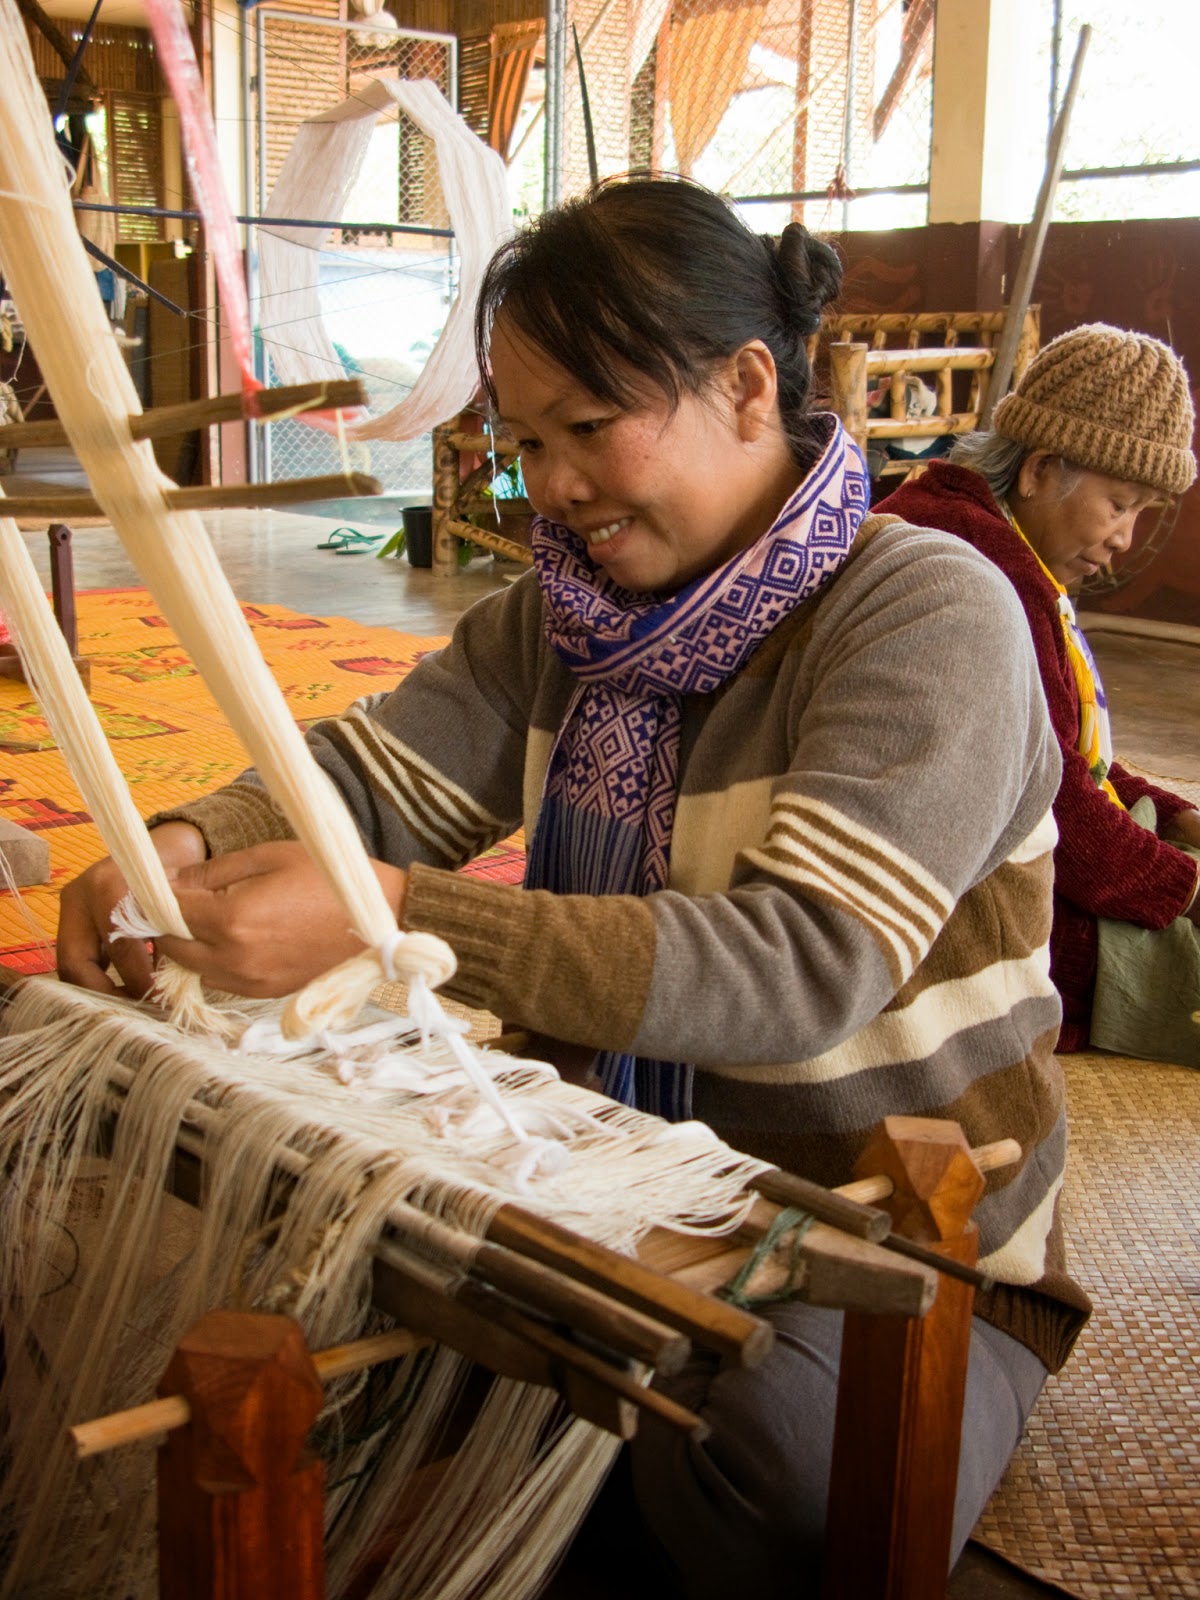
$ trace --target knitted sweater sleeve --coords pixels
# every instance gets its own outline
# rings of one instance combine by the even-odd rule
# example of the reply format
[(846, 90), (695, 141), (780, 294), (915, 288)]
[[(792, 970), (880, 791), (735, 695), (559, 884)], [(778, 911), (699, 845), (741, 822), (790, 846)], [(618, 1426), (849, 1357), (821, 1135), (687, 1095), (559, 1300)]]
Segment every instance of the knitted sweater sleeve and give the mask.
[[(892, 559), (854, 561), (823, 600), (809, 644), (777, 669), (795, 673), (790, 769), (777, 779), (765, 833), (740, 854), (729, 889), (698, 895), (668, 889), (645, 898), (558, 896), (469, 881), (417, 867), (411, 875), (405, 922), (447, 938), (459, 955), (458, 995), (541, 1032), (585, 1045), (721, 1068), (728, 1063), (804, 1062), (837, 1045), (885, 1008), (927, 954), (962, 894), (1036, 835), (1042, 840), (1060, 770), (1023, 618), (1008, 584), (984, 559), (937, 535), (914, 535)], [(747, 730), (731, 716), (727, 738), (741, 742)]]
[[(1141, 827), (1097, 787), (1076, 744), (1079, 726), (1078, 694), (1065, 655), (1059, 619), (1048, 607), (1026, 603), (1026, 608), (1051, 718), (1063, 756), (1063, 777), (1054, 810), (1060, 837), (1055, 853), (1056, 888), (1061, 895), (1090, 914), (1153, 929), (1165, 928), (1186, 909), (1196, 889), (1196, 863), (1185, 853)], [(1159, 825), (1187, 806), (1113, 766), (1114, 787), (1128, 806), (1146, 792), (1174, 807), (1166, 816), (1159, 810)]]

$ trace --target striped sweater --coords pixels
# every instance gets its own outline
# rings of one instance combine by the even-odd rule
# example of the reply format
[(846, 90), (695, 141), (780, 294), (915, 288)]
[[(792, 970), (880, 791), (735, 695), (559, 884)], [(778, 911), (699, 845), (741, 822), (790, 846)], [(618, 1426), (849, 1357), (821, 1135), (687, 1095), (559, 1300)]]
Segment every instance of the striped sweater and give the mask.
[[(978, 1309), (1029, 1345), (1052, 1369), (1062, 1363), (1087, 1312), (1087, 1300), (1065, 1274), (1057, 1209), (1067, 1142), (1062, 1078), (1052, 1052), (1061, 1010), (1048, 971), (1055, 796), (1061, 767), (1024, 618), (1010, 586), (990, 563), (950, 537), (869, 518), (836, 581), (797, 607), (718, 693), (685, 700), (669, 887), (647, 896), (561, 896), (466, 878), (452, 870), (521, 823), (533, 830), (550, 752), (574, 684), (543, 638), (540, 590), (532, 573), (465, 613), (448, 648), (424, 659), (394, 691), (311, 730), (310, 747), (347, 799), (373, 855), (411, 868), (404, 924), (448, 939), (460, 963), (449, 993), (535, 1031), (583, 1046), (696, 1063), (694, 1111), (732, 1145), (828, 1184), (845, 1181), (870, 1131), (887, 1113), (954, 1117), (974, 1144), (1014, 1136), (1026, 1152), (1021, 1165), (993, 1175), (978, 1209), (983, 1265), (1000, 1283)], [(175, 813), (200, 826), (214, 855), (288, 832), (276, 808), (252, 775)]]

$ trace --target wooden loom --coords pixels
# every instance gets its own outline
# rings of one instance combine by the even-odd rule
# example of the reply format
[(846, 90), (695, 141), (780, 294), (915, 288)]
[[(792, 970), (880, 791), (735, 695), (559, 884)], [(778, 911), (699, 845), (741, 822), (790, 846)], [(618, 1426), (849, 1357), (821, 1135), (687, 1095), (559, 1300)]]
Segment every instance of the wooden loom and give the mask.
[[(652, 1228), (632, 1258), (617, 1254), (511, 1200), (494, 1211), (480, 1241), (401, 1204), (388, 1214), (371, 1248), (372, 1302), (403, 1329), (307, 1362), (296, 1326), (284, 1319), (220, 1312), (185, 1334), (160, 1386), (166, 1400), (74, 1429), (80, 1457), (171, 1430), (159, 1463), (159, 1593), (176, 1598), (284, 1593), (308, 1600), (323, 1594), (321, 1469), (300, 1450), (321, 1408), (320, 1383), (372, 1361), (396, 1360), (439, 1340), (499, 1376), (552, 1391), (597, 1429), (628, 1439), (642, 1420), (704, 1436), (702, 1421), (644, 1383), (651, 1370), (676, 1372), (694, 1345), (740, 1365), (756, 1366), (771, 1346), (769, 1325), (711, 1292), (756, 1257), (746, 1292), (770, 1296), (783, 1285), (810, 1303), (847, 1308), (829, 1520), (828, 1597), (941, 1595), (947, 1571), (977, 1240), (969, 1215), (989, 1171), (1018, 1158), (1012, 1143), (970, 1152), (954, 1124), (895, 1117), (863, 1153), (858, 1181), (831, 1192), (772, 1171), (751, 1180), (751, 1206), (732, 1237), (698, 1238)], [(402, 1521), (437, 1488), (470, 1444), (475, 1397), (454, 1404), (443, 1435), (407, 1471), (394, 1490)], [(183, 1111), (170, 1178), (174, 1193), (195, 1204), (207, 1182), (208, 1142), (222, 1136), (213, 1108), (197, 1102)], [(366, 1597), (400, 1534), (386, 1528), (337, 1592)], [(108, 1142), (115, 1145), (135, 1071), (108, 1058)], [(303, 1162), (283, 1146), (262, 1154), (276, 1165), (276, 1207), (304, 1177)], [(790, 1231), (763, 1250), (782, 1204), (804, 1204), (816, 1220), (799, 1240)], [(892, 1252), (893, 1230), (934, 1244), (913, 1246), (921, 1261)], [(588, 1507), (583, 1495), (557, 1512), (568, 1531)], [(14, 1011), (25, 994), (55, 987), (39, 978), (15, 986)], [(939, 1277), (928, 1263), (939, 1259), (962, 1278)], [(610, 1104), (579, 1089), (575, 1094), (605, 1112)]]

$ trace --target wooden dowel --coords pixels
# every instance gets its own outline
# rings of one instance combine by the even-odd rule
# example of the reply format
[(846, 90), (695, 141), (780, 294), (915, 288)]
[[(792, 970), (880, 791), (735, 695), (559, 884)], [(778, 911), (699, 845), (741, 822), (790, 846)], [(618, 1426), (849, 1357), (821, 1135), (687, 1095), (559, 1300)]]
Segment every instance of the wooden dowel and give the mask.
[[(1006, 1139), (973, 1148), (971, 1152), (972, 1159), (981, 1172), (987, 1173), (1017, 1163), (1022, 1156), (1022, 1148), (1016, 1140)], [(839, 1186), (835, 1192), (865, 1205), (874, 1205), (890, 1197), (894, 1192), (894, 1184), (888, 1176), (877, 1175)]]
[[(207, 511), (223, 509), (262, 509), (320, 500), (373, 496), (383, 493), (383, 485), (378, 479), (360, 473), (326, 475), (267, 484), (217, 485), (167, 489), (163, 492), (166, 503), (172, 511)], [(81, 494), (7, 497), (0, 501), (0, 515), (12, 517), (43, 518), (48, 522), (71, 523), (79, 518), (103, 515), (102, 508), (92, 496)]]
[(587, 1379), (610, 1389), (629, 1404), (688, 1434), (697, 1442), (702, 1442), (710, 1432), (708, 1426), (694, 1413), (596, 1355), (529, 1318), (503, 1300), (479, 1286), (472, 1286), (466, 1296), (467, 1302), (487, 1317), (538, 1347), (555, 1363)]
[[(244, 396), (239, 392), (152, 408), (129, 418), (131, 435), (137, 440), (167, 437), (211, 425), (240, 420), (266, 422), (282, 413), (297, 414), (310, 411), (359, 408), (369, 403), (365, 387), (360, 378), (284, 386), (259, 391), (255, 397), (256, 415), (247, 416)], [(70, 445), (66, 430), (57, 419), (0, 425), (0, 444), (4, 448), (60, 448)]]
[[(74, 1444), (77, 1459), (83, 1460), (117, 1447), (138, 1442), (185, 1425), (191, 1420), (190, 1408), (185, 1397), (173, 1395), (70, 1427), (68, 1432)], [(431, 1343), (430, 1339), (398, 1329), (312, 1354), (312, 1361), (323, 1382), (373, 1365), (405, 1356)]]
[(750, 1314), (688, 1287), (623, 1255), (573, 1233), (555, 1223), (511, 1204), (502, 1206), (487, 1225), (487, 1237), (546, 1264), (623, 1302), (686, 1332), (696, 1345), (719, 1352), (726, 1360), (744, 1367), (758, 1366), (771, 1348), (774, 1333), (769, 1324)]
[(828, 1189), (775, 1168), (752, 1180), (750, 1186), (766, 1199), (781, 1207), (797, 1207), (808, 1212), (819, 1220), (853, 1235), (876, 1243), (882, 1240), (891, 1229), (891, 1220), (887, 1212), (874, 1209), (838, 1191)]
[(888, 1234), (880, 1243), (884, 1249), (963, 1282), (982, 1292), (994, 1288), (994, 1280), (974, 1267), (960, 1263), (932, 1248), (893, 1232)]
[[(583, 1349), (487, 1284), (471, 1277), (457, 1277), (396, 1245), (385, 1243), (374, 1253), (389, 1278), (385, 1303), (410, 1324), (500, 1374), (555, 1388), (578, 1415), (625, 1440), (636, 1432), (638, 1410), (662, 1410), (629, 1375), (630, 1362), (620, 1353), (598, 1344), (595, 1351)], [(677, 1408), (674, 1422), (690, 1433), (699, 1425), (699, 1418)]]
[(555, 1269), (499, 1245), (487, 1241), (477, 1248), (472, 1272), (511, 1297), (641, 1363), (667, 1374), (679, 1371), (691, 1353), (691, 1344), (686, 1334), (645, 1313), (617, 1302), (606, 1293), (565, 1276)]

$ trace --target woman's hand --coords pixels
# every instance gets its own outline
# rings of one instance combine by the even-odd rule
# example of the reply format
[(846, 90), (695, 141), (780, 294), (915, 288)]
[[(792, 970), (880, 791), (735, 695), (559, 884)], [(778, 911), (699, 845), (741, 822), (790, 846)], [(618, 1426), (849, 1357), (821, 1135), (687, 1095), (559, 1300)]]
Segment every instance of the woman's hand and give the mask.
[(1171, 842), (1187, 845), (1200, 850), (1200, 810), (1191, 809), (1176, 814), (1164, 830), (1164, 837)]
[[(154, 977), (150, 949), (142, 940), (113, 938), (111, 931), (112, 911), (129, 889), (117, 864), (109, 857), (91, 866), (62, 891), (57, 939), (57, 971), (63, 980), (100, 993), (114, 993), (118, 986), (107, 976), (110, 965), (115, 968), (128, 992), (139, 999), (146, 993)], [(205, 860), (206, 848), (202, 833), (190, 823), (168, 822), (152, 830), (150, 839), (169, 873)]]
[[(301, 844), (294, 842), (271, 842), (186, 867), (172, 880), (182, 914), (193, 939), (158, 938), (157, 951), (195, 972), (214, 988), (255, 998), (277, 997), (292, 993), (329, 968), (363, 950), (363, 942), (350, 927), (345, 910)], [(376, 861), (373, 865), (398, 922), (407, 886), (406, 872)]]

